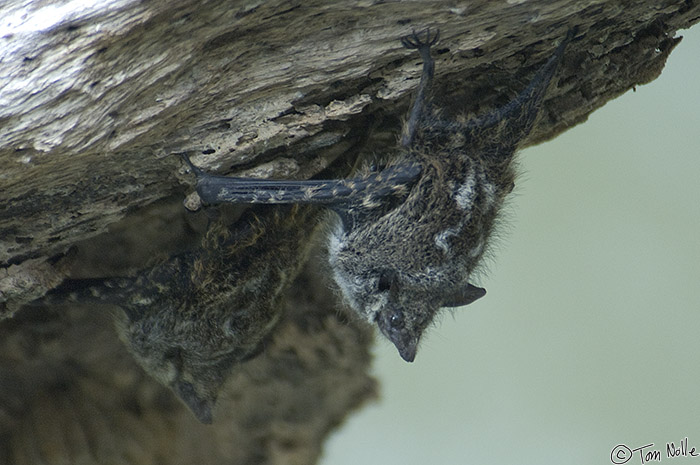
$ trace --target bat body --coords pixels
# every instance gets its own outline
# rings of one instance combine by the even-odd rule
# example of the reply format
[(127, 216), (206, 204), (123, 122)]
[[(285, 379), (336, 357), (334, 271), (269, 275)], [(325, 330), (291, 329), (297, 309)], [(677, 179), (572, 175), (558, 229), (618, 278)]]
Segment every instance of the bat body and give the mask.
[(485, 295), (485, 290), (470, 283), (470, 277), (486, 251), (493, 227), (505, 198), (512, 190), (516, 174), (513, 159), (519, 143), (528, 135), (534, 125), (546, 91), (568, 43), (575, 33), (571, 31), (525, 89), (507, 105), (476, 118), (449, 120), (432, 103), (429, 94), (435, 68), (430, 49), (437, 41), (438, 35), (427, 31), (402, 38), (403, 46), (420, 52), (423, 62), (421, 81), (396, 154), (382, 171), (361, 173), (352, 179), (295, 181), (257, 180), (208, 175), (190, 164), (197, 176), (197, 189), (204, 203), (240, 202), (245, 203), (312, 203), (325, 205), (337, 213), (337, 219), (328, 240), (329, 262), (334, 278), (346, 300), (359, 316), (377, 325), (406, 361), (413, 361), (422, 334), (440, 308), (466, 305)]

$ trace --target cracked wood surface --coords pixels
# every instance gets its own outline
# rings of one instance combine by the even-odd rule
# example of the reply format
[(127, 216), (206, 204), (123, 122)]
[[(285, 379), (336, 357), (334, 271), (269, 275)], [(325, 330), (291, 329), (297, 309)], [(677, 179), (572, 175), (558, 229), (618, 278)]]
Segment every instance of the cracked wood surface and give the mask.
[(682, 1), (650, 2), (569, 1), (473, 2), (457, 4), (442, 2), (221, 2), (141, 2), (120, 0), (95, 9), (69, 12), (70, 1), (54, 8), (23, 6), (25, 2), (6, 2), (3, 11), (0, 106), (0, 264), (8, 265), (62, 252), (71, 244), (99, 233), (128, 212), (188, 188), (180, 178), (180, 162), (172, 152), (193, 151), (194, 162), (205, 169), (226, 173), (265, 166), (264, 176), (307, 178), (328, 164), (327, 151), (347, 137), (349, 129), (372, 116), (402, 115), (420, 71), (418, 59), (400, 46), (398, 38), (413, 28), (440, 27), (442, 40), (436, 52), (437, 79), (448, 96), (458, 95), (465, 110), (479, 111), (517, 90), (571, 25), (578, 25), (583, 38), (567, 55), (559, 86), (553, 90), (538, 134), (546, 138), (586, 118), (589, 113), (614, 96), (656, 77), (673, 47), (675, 31), (697, 20), (697, 6)]

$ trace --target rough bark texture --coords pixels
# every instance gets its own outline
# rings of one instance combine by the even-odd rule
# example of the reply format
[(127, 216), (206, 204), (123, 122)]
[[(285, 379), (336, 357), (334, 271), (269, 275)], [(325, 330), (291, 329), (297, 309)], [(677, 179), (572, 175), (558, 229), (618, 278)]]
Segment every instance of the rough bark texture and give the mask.
[[(0, 463), (313, 463), (325, 436), (349, 411), (374, 393), (374, 383), (368, 375), (370, 338), (363, 324), (344, 320), (323, 285), (300, 284), (292, 291), (286, 316), (265, 352), (235, 373), (212, 426), (199, 425), (166, 390), (146, 377), (131, 360), (112, 331), (109, 315), (87, 308), (17, 309), (59, 283), (66, 274), (97, 277), (139, 267), (121, 255), (148, 257), (156, 250), (166, 255), (187, 246), (191, 238), (179, 204), (192, 183), (174, 152), (189, 151), (195, 164), (211, 171), (268, 177), (308, 178), (367, 141), (366, 152), (382, 153), (394, 140), (420, 71), (420, 59), (400, 46), (398, 38), (415, 28), (436, 27), (442, 32), (436, 55), (436, 86), (453, 110), (479, 112), (504, 102), (523, 86), (571, 26), (578, 25), (580, 40), (571, 45), (530, 142), (545, 140), (581, 121), (611, 98), (657, 77), (677, 40), (674, 34), (700, 20), (700, 5), (692, 0), (580, 1), (568, 0), (375, 2), (371, 1), (165, 1), (111, 0), (89, 10), (71, 11), (69, 1), (31, 2), (9, 0), (0, 7), (0, 318), (0, 416)], [(110, 229), (114, 231), (101, 242), (81, 243), (76, 259), (59, 259), (71, 247)]]

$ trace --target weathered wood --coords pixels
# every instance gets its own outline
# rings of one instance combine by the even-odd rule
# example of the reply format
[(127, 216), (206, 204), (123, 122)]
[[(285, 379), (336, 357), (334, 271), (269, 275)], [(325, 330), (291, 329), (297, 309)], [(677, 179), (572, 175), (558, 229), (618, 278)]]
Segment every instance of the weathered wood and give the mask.
[(20, 7), (24, 2), (5, 2), (0, 99), (0, 226), (0, 263), (11, 264), (64, 251), (68, 245), (100, 232), (130, 210), (186, 189), (177, 177), (179, 161), (168, 153), (189, 150), (199, 153), (193, 161), (206, 168), (228, 173), (269, 163), (267, 175), (306, 178), (324, 166), (323, 150), (341, 140), (357, 115), (364, 119), (379, 112), (401, 114), (418, 73), (418, 60), (401, 47), (397, 38), (413, 29), (428, 25), (442, 29), (442, 41), (437, 59), (438, 81), (447, 82), (446, 91), (461, 91), (466, 108), (476, 111), (517, 88), (571, 25), (578, 24), (584, 37), (567, 60), (561, 85), (554, 92), (539, 133), (550, 135), (581, 120), (607, 100), (658, 75), (673, 44), (673, 33), (696, 19), (697, 9), (682, 1), (649, 2), (571, 1), (469, 2), (459, 6), (438, 1), (375, 4), (371, 2), (206, 2), (140, 2), (124, 0), (62, 16), (62, 7)]
[[(307, 179), (364, 138), (370, 143), (367, 151), (381, 153), (393, 143), (421, 68), (418, 58), (400, 46), (399, 36), (427, 26), (442, 30), (436, 57), (436, 85), (454, 111), (479, 112), (503, 102), (519, 90), (571, 26), (578, 25), (580, 40), (571, 45), (530, 144), (546, 139), (581, 121), (611, 98), (657, 77), (677, 41), (675, 32), (700, 20), (700, 5), (686, 1), (543, 0), (446, 2), (296, 1), (165, 1), (110, 0), (88, 9), (71, 10), (73, 2), (29, 2), (10, 0), (0, 6), (0, 299), (0, 385), (0, 463), (55, 463), (84, 454), (85, 463), (153, 463), (192, 463), (197, 458), (209, 463), (309, 463), (315, 460), (326, 432), (374, 390), (367, 374), (367, 329), (356, 323), (341, 324), (330, 298), (306, 295), (275, 336), (265, 358), (253, 359), (236, 377), (218, 412), (227, 420), (208, 428), (196, 424), (170, 394), (142, 374), (125, 353), (105, 316), (83, 309), (65, 309), (37, 315), (23, 311), (10, 318), (18, 307), (56, 285), (67, 272), (89, 275), (111, 271), (103, 267), (87, 270), (106, 250), (84, 246), (72, 263), (50, 261), (73, 245), (97, 235), (131, 212), (119, 235), (143, 236), (132, 254), (147, 255), (149, 242), (165, 242), (160, 251), (165, 255), (187, 244), (144, 233), (152, 203), (185, 196), (190, 182), (174, 152), (190, 151), (195, 164), (212, 171)], [(94, 417), (104, 418), (103, 438), (83, 434)], [(176, 221), (158, 209), (161, 227), (176, 235), (186, 230), (161, 221)], [(75, 398), (100, 399), (77, 412)], [(50, 440), (56, 430), (65, 431), (65, 441)]]

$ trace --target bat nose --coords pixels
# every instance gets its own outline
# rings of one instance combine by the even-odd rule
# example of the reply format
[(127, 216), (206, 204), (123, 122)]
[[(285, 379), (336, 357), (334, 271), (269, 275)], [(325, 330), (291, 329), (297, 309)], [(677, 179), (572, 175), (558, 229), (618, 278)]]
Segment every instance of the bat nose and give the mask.
[(400, 355), (406, 362), (413, 362), (415, 358), (417, 350), (417, 345), (414, 341), (403, 345), (402, 346), (396, 345)]

